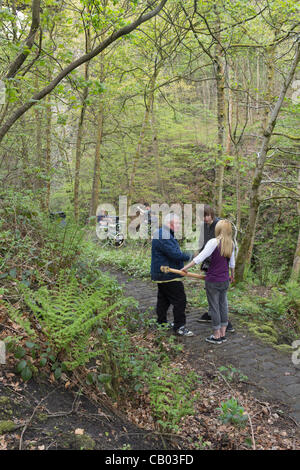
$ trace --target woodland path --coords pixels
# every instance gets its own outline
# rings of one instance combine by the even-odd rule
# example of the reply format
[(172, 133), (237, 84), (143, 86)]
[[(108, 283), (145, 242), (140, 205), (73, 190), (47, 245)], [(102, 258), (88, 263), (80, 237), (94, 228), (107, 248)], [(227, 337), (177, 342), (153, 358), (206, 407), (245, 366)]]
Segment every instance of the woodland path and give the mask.
[[(272, 399), (288, 408), (288, 415), (300, 426), (300, 365), (293, 365), (291, 354), (280, 352), (267, 344), (263, 343), (244, 329), (238, 327), (238, 316), (229, 315), (236, 329), (235, 333), (227, 333), (228, 341), (219, 346), (213, 345), (205, 342), (205, 338), (211, 334), (211, 323), (200, 323), (196, 321), (205, 310), (191, 307), (188, 302), (186, 311), (187, 321), (187, 327), (193, 331), (196, 336), (185, 338), (177, 338), (184, 343), (192, 364), (196, 363), (198, 357), (205, 357), (208, 362), (213, 361), (219, 365), (227, 366), (231, 365), (237, 368), (242, 374), (247, 376), (249, 381), (249, 387), (257, 398), (268, 400)], [(124, 295), (138, 299), (140, 311), (149, 310), (153, 316), (156, 303), (157, 286), (150, 281), (133, 278), (121, 271), (104, 266), (103, 270), (115, 277), (124, 290)], [(185, 284), (188, 301), (189, 284), (188, 280)], [(170, 319), (172, 321), (172, 315), (169, 311)]]

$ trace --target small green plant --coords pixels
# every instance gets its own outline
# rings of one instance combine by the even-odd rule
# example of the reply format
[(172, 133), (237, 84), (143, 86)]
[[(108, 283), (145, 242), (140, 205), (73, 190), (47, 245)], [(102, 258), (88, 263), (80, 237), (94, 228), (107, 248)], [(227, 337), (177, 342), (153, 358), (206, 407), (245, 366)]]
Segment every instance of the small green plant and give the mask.
[(248, 377), (242, 374), (240, 370), (231, 365), (227, 366), (229, 367), (223, 366), (219, 367), (218, 369), (221, 373), (225, 377), (227, 381), (231, 382), (236, 381), (247, 381), (248, 379)]
[(203, 440), (202, 436), (201, 436), (198, 441), (194, 445), (196, 450), (206, 450), (211, 447), (211, 442)]
[(132, 450), (132, 448), (130, 444), (124, 444), (121, 449), (122, 450)]
[(179, 370), (162, 368), (156, 367), (149, 378), (148, 387), (149, 385), (150, 400), (153, 413), (161, 429), (179, 431), (179, 423), (182, 417), (195, 414), (193, 404), (198, 397), (191, 395), (199, 379), (195, 373), (191, 372), (182, 377)]
[(240, 406), (235, 398), (231, 398), (231, 399), (225, 402), (221, 403), (221, 407), (217, 409), (222, 412), (219, 418), (223, 423), (229, 423), (237, 426), (244, 427), (248, 419), (247, 415), (244, 410), (244, 408)]

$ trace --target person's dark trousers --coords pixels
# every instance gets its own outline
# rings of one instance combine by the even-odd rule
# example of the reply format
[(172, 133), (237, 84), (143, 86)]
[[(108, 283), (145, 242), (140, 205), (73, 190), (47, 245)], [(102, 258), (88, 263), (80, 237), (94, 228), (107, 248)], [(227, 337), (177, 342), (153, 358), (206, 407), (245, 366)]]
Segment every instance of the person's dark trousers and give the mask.
[(170, 281), (172, 282), (158, 283), (158, 291), (156, 313), (157, 311), (157, 320), (159, 324), (167, 323), (167, 311), (170, 305), (173, 305), (174, 325), (174, 330), (176, 330), (182, 326), (184, 326), (186, 322), (185, 310), (186, 306), (186, 294), (185, 294), (183, 282), (177, 281)]

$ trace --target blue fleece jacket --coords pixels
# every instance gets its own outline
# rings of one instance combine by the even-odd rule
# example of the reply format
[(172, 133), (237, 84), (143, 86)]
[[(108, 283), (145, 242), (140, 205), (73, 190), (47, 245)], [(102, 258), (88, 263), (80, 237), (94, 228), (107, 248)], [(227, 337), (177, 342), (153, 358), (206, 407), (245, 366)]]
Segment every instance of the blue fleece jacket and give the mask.
[(168, 266), (174, 269), (182, 269), (184, 265), (184, 261), (188, 261), (190, 259), (190, 255), (181, 251), (177, 240), (175, 239), (174, 234), (168, 227), (163, 226), (156, 232), (154, 234), (152, 242), (151, 265), (151, 279), (155, 281), (165, 281), (174, 279), (180, 277), (176, 274), (172, 273), (164, 273), (160, 271), (160, 266)]

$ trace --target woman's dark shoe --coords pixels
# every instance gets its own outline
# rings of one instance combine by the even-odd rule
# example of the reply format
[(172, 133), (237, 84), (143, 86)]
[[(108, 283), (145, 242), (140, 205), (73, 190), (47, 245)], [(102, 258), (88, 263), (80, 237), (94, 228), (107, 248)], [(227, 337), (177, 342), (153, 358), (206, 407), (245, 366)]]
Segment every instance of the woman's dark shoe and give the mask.
[(207, 313), (209, 312), (205, 312), (199, 319), (196, 320), (199, 322), (211, 322), (211, 316)]
[(229, 320), (226, 330), (226, 332), (234, 333), (235, 331), (235, 330), (230, 321)]

